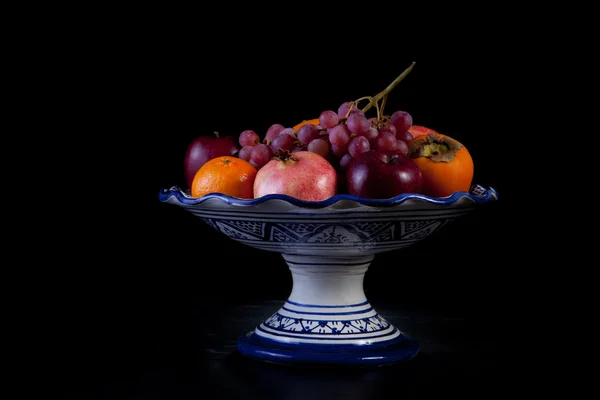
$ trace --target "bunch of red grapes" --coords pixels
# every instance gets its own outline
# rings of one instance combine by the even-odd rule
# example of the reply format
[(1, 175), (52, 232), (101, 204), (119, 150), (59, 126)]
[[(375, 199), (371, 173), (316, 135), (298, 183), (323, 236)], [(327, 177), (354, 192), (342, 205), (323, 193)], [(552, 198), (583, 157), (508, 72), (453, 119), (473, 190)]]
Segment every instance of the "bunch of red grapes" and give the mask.
[(364, 112), (357, 107), (356, 102), (345, 102), (339, 106), (338, 111), (326, 110), (319, 115), (319, 123), (315, 125), (308, 123), (301, 126), (298, 130), (277, 123), (270, 126), (267, 130), (262, 140), (259, 134), (252, 130), (246, 130), (240, 133), (238, 140), (241, 147), (237, 157), (248, 161), (258, 169), (264, 165), (275, 155), (282, 151), (310, 151), (325, 157), (339, 172), (344, 172), (352, 160), (364, 153), (371, 150), (393, 151), (404, 155), (408, 154), (408, 143), (413, 137), (409, 130), (413, 122), (412, 116), (408, 112), (401, 110), (393, 112), (390, 116), (372, 117), (367, 117)]

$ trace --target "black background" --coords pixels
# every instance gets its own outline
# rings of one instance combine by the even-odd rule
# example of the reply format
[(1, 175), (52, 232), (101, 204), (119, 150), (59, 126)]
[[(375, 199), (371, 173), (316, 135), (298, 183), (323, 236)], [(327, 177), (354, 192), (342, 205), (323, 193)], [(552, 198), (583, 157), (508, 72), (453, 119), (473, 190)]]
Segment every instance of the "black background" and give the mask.
[(108, 44), (93, 61), (97, 79), (88, 87), (98, 96), (89, 104), (96, 119), (88, 127), (95, 135), (84, 143), (102, 163), (92, 166), (81, 190), (96, 193), (90, 201), (70, 203), (71, 218), (61, 220), (69, 232), (59, 267), (50, 274), (54, 286), (46, 307), (52, 311), (52, 347), (58, 355), (48, 361), (59, 377), (60, 391), (70, 398), (204, 398), (214, 388), (225, 394), (248, 390), (255, 382), (239, 378), (253, 376), (267, 388), (278, 380), (308, 381), (304, 395), (317, 395), (325, 390), (348, 390), (350, 398), (369, 398), (363, 391), (392, 386), (399, 376), (414, 373), (410, 369), (374, 375), (292, 372), (268, 369), (234, 358), (229, 364), (207, 352), (207, 333), (217, 330), (229, 338), (252, 329), (259, 313), (232, 322), (240, 307), (259, 303), (263, 312), (274, 312), (291, 291), (291, 276), (280, 255), (249, 249), (219, 234), (184, 210), (158, 202), (159, 189), (184, 184), (183, 160), (187, 144), (198, 135), (236, 135), (247, 128), (262, 133), (274, 122), (290, 126), (349, 100), (378, 93), (414, 61), (414, 70), (389, 95), (386, 111), (409, 110), (415, 122), (456, 138), (468, 147), (475, 161), (475, 183), (499, 190), (500, 202), (480, 207), (441, 232), (408, 249), (380, 255), (374, 260), (364, 282), (367, 296), (376, 309), (400, 310), (416, 317), (461, 321), (456, 325), (433, 324), (432, 332), (439, 343), (461, 343), (450, 356), (435, 357), (435, 352), (423, 354), (419, 378), (402, 380), (408, 393), (467, 393), (498, 384), (502, 333), (498, 327), (506, 309), (504, 291), (509, 275), (501, 232), (512, 226), (508, 210), (510, 195), (499, 143), (508, 130), (500, 95), (509, 93), (510, 75), (503, 74), (509, 62), (500, 51), (500, 44), (489, 38), (483, 49), (468, 37), (449, 40), (442, 32), (426, 37), (416, 31), (391, 30), (374, 35), (349, 34), (344, 30), (329, 31), (327, 35), (292, 35), (286, 26), (270, 25), (271, 29), (248, 29), (225, 38), (226, 26), (199, 29), (172, 23), (131, 31)]

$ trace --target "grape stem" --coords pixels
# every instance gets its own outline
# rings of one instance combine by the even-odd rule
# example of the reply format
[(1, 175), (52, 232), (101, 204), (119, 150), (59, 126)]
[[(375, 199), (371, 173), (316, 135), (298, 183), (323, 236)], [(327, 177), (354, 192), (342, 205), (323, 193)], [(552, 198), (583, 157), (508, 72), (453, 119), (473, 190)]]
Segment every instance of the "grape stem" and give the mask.
[[(378, 115), (383, 112), (383, 108), (385, 104), (388, 94), (410, 73), (414, 66), (416, 62), (412, 62), (410, 66), (406, 69), (396, 78), (382, 91), (373, 97), (364, 97), (359, 100), (370, 99), (369, 103), (361, 110), (365, 112), (374, 106), (377, 106)], [(381, 107), (379, 107), (379, 101), (383, 99)]]

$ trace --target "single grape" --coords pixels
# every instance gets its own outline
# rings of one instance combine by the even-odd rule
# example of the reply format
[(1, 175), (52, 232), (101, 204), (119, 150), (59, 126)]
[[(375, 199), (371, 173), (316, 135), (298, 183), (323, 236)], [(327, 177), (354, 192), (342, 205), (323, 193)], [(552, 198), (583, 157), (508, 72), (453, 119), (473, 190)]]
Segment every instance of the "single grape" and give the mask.
[(396, 139), (409, 143), (413, 138), (412, 134), (407, 130), (408, 131), (398, 131), (395, 136), (396, 138)]
[(390, 132), (380, 132), (379, 135), (375, 141), (375, 148), (378, 150), (387, 151), (391, 151), (395, 150), (397, 141), (396, 137)]
[(388, 121), (383, 127), (379, 128), (379, 131), (384, 132), (389, 132), (395, 135), (397, 134), (397, 130), (395, 126), (390, 122), (392, 121)]
[(369, 121), (362, 112), (356, 112), (350, 114), (346, 122), (346, 124), (351, 132), (358, 134), (365, 134), (370, 127), (370, 123)]
[(339, 162), (340, 169), (343, 171), (346, 171), (350, 163), (355, 159), (350, 153), (345, 153), (341, 158)]
[(328, 129), (335, 127), (338, 123), (339, 122), (339, 118), (337, 113), (331, 110), (326, 110), (322, 112), (321, 113), (319, 117), (319, 123), (323, 128)]
[(397, 140), (396, 145), (395, 151), (401, 153), (405, 155), (408, 155), (409, 148), (407, 142), (406, 142), (402, 140)]
[(402, 110), (398, 110), (393, 113), (390, 117), (390, 122), (396, 127), (397, 131), (406, 131), (412, 126), (413, 120), (412, 115), (407, 112)]
[(368, 139), (371, 144), (373, 144), (379, 134), (379, 130), (376, 128), (372, 126), (367, 130), (366, 134), (361, 135)]
[(255, 163), (252, 159), (248, 162), (258, 170), (262, 167), (262, 165), (258, 165), (257, 163)]
[(367, 138), (363, 136), (356, 136), (351, 138), (348, 144), (348, 153), (357, 159), (361, 154), (370, 150), (371, 146)]
[(299, 128), (297, 135), (300, 142), (304, 145), (308, 145), (312, 141), (320, 137), (319, 132), (319, 128), (315, 125), (310, 124), (306, 124)]
[(250, 161), (252, 152), (253, 148), (254, 150), (255, 145), (249, 145), (242, 147), (238, 153), (238, 157), (246, 161)]
[(291, 136), (293, 140), (294, 139), (295, 140), (297, 136), (297, 131), (290, 127), (286, 127), (279, 132), (279, 135), (284, 134)]
[(348, 101), (341, 104), (338, 109), (337, 113), (339, 117), (340, 118), (344, 118), (348, 117), (349, 113), (352, 112), (358, 111), (357, 105), (353, 103)]
[(245, 130), (240, 133), (238, 140), (239, 143), (242, 147), (247, 146), (253, 146), (260, 142), (260, 138), (258, 134), (253, 130)]
[(345, 124), (340, 124), (333, 127), (329, 130), (329, 140), (331, 144), (340, 147), (347, 146), (348, 142), (349, 142), (351, 133)]
[(325, 140), (320, 138), (319, 138), (312, 140), (307, 146), (307, 150), (314, 153), (318, 154), (326, 158), (330, 151), (329, 144), (330, 143)]
[(281, 124), (277, 123), (273, 124), (267, 129), (266, 134), (264, 139), (265, 143), (270, 143), (276, 135), (280, 133), (280, 132), (286, 127)]
[(274, 154), (280, 150), (291, 150), (292, 147), (295, 141), (294, 137), (288, 133), (286, 133), (284, 128), (278, 135), (276, 135), (270, 143), (270, 147)]
[(338, 146), (331, 144), (331, 152), (336, 158), (340, 159), (346, 154), (348, 154), (348, 144), (342, 146)]
[(358, 114), (365, 116), (365, 114), (362, 110), (358, 109), (353, 109), (350, 113), (349, 115)]
[(271, 147), (265, 144), (261, 143), (262, 144), (258, 144), (252, 149), (251, 160), (255, 165), (258, 169), (263, 166), (272, 158), (273, 154)]

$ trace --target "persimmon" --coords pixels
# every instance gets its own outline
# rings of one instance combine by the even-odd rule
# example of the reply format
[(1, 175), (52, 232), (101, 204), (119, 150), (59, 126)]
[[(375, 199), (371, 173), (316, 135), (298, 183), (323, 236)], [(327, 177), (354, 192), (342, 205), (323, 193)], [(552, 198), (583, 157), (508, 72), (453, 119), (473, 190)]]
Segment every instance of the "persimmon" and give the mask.
[(458, 141), (446, 135), (438, 133), (429, 133), (414, 138), (410, 141), (408, 154), (421, 169), (423, 174), (423, 184), (422, 193), (432, 197), (446, 197), (458, 191), (469, 192), (474, 174), (474, 165), (472, 157), (466, 147)]
[(231, 156), (221, 156), (212, 159), (203, 164), (196, 173), (191, 184), (191, 195), (194, 197), (201, 197), (210, 193), (219, 193), (239, 198), (249, 199), (253, 199), (253, 187), (257, 172), (257, 169), (247, 161), (237, 157)]

